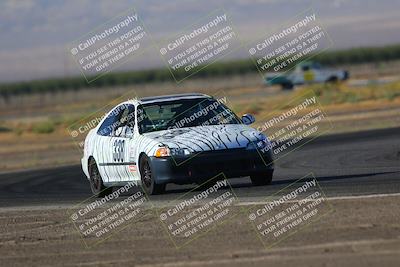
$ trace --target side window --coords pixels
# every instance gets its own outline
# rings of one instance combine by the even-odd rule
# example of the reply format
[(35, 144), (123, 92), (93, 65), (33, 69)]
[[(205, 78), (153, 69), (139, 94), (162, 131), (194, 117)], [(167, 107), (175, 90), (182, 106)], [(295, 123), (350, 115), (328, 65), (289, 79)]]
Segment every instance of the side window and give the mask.
[(100, 126), (97, 132), (99, 135), (106, 136), (110, 136), (113, 131), (113, 126), (117, 120), (119, 115), (119, 111), (120, 107), (119, 106), (115, 108), (109, 113), (108, 113), (106, 118)]
[(135, 112), (134, 114), (135, 109), (134, 105), (130, 104), (122, 104), (120, 107), (120, 113), (116, 122), (113, 126), (113, 130), (111, 134), (114, 136), (122, 137), (126, 136), (130, 136), (133, 134), (134, 130), (134, 124)]
[(105, 136), (111, 136), (115, 131), (118, 127), (129, 125), (132, 119), (134, 124), (134, 107), (135, 106), (131, 105), (122, 104), (113, 109), (110, 113), (108, 113), (106, 118), (103, 122), (99, 128), (97, 133), (100, 135)]
[(146, 132), (149, 128), (153, 128), (153, 124), (147, 113), (144, 110), (142, 105), (139, 105), (137, 108), (137, 115), (138, 129), (140, 134)]
[(128, 124), (129, 116), (129, 108), (124, 108), (119, 118), (119, 120), (118, 124), (116, 128), (120, 127), (125, 126)]
[(312, 67), (315, 69), (319, 69), (317, 70), (321, 69), (321, 64), (317, 63), (313, 63)]
[(125, 106), (119, 118), (119, 121), (117, 126), (116, 127), (116, 128), (125, 126), (129, 127), (129, 130), (133, 133), (135, 125), (135, 109), (134, 105), (125, 105)]

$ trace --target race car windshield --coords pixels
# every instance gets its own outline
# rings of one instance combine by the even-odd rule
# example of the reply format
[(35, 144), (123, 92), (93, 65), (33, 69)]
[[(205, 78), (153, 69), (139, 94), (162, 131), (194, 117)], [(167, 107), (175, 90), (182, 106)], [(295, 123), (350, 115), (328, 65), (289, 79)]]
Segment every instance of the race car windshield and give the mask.
[(228, 108), (224, 105), (222, 99), (218, 101), (211, 98), (201, 98), (199, 99), (189, 99), (168, 101), (157, 103), (144, 104), (138, 107), (138, 124), (140, 133), (180, 128), (211, 125), (232, 124), (237, 124), (241, 123), (238, 117)]

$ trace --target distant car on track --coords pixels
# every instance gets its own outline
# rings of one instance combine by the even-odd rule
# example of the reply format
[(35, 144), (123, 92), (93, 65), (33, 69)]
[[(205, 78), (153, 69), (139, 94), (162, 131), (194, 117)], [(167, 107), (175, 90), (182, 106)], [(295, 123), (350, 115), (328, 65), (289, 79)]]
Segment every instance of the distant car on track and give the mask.
[(202, 182), (222, 172), (228, 178), (235, 177), (250, 176), (253, 185), (265, 185), (271, 182), (273, 174), (272, 154), (270, 149), (271, 143), (265, 135), (247, 125), (256, 121), (252, 115), (246, 114), (240, 119), (225, 105), (223, 101), (203, 94), (180, 94), (176, 95), (152, 97), (132, 100), (119, 104), (104, 117), (97, 126), (88, 133), (84, 143), (84, 153), (81, 163), (84, 172), (90, 182), (92, 192), (99, 197), (108, 194), (113, 186), (123, 186), (130, 182), (135, 182), (142, 185), (143, 189), (150, 194), (158, 194), (164, 192), (167, 183), (185, 184)]
[(279, 73), (268, 73), (265, 78), (265, 83), (268, 85), (280, 85), (284, 89), (288, 90), (292, 89), (296, 85), (300, 85), (308, 83), (315, 83), (334, 82), (343, 80), (347, 80), (349, 77), (349, 72), (345, 70), (339, 70), (327, 68), (322, 67), (318, 62), (305, 61), (295, 66), (294, 70), (287, 74)]

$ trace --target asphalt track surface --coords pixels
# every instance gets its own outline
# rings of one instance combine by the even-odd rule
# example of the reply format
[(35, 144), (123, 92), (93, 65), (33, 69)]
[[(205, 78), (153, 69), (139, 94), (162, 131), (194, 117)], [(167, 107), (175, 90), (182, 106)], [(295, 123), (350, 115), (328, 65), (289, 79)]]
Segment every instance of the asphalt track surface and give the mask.
[[(236, 178), (230, 180), (233, 190), (242, 202), (259, 202), (300, 178), (312, 172), (317, 179), (327, 197), (341, 197), (400, 193), (400, 128), (386, 129), (344, 134), (321, 136), (287, 155), (276, 162), (274, 179), (271, 185), (256, 187), (252, 186), (249, 178)], [(6, 173), (0, 175), (0, 207), (21, 207), (63, 205), (74, 205), (90, 197), (89, 184), (82, 172), (80, 165), (66, 167)], [(168, 185), (166, 194), (152, 197), (155, 202), (164, 203), (178, 198), (187, 193), (188, 198), (191, 194), (190, 190), (196, 186), (186, 186)]]

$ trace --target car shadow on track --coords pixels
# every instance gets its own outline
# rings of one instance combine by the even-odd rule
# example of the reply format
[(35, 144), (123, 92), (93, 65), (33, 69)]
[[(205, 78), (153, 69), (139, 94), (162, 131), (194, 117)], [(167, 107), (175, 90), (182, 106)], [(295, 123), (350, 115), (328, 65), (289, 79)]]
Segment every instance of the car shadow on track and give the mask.
[[(255, 197), (260, 196), (264, 196), (272, 194), (289, 185), (295, 182), (303, 176), (291, 179), (280, 179), (273, 181), (270, 185), (264, 186), (253, 186), (248, 178), (239, 178), (231, 179), (231, 186), (235, 193), (239, 196), (251, 196)], [(315, 176), (315, 177), (319, 183), (323, 184), (323, 187), (328, 186), (325, 182), (340, 181), (344, 181), (352, 179), (366, 179), (370, 181), (371, 178), (376, 176), (387, 175), (398, 173), (400, 173), (400, 171), (391, 171), (389, 172), (379, 172), (355, 174), (338, 175), (330, 176)], [(194, 185), (188, 187), (182, 188), (182, 186), (175, 185), (171, 185), (163, 195), (155, 196), (151, 196), (150, 199), (159, 200), (175, 199), (180, 197), (186, 194), (190, 196), (201, 190)], [(314, 178), (310, 177), (306, 177), (303, 181), (310, 181)], [(228, 190), (228, 187), (225, 187), (224, 190)], [(344, 187), (348, 183), (343, 183)], [(193, 190), (195, 192), (189, 192)]]

